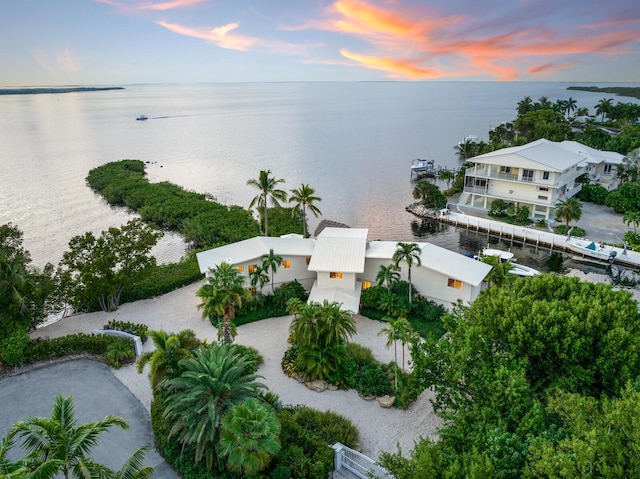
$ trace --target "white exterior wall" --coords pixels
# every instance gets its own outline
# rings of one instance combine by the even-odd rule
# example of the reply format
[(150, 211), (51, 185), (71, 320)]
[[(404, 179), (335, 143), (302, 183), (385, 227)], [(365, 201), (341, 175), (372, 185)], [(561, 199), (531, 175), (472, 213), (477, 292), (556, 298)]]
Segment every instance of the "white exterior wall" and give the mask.
[(330, 278), (330, 272), (323, 272), (317, 271), (317, 286), (320, 288), (339, 288), (354, 291), (356, 286), (356, 274), (343, 272), (343, 278)]
[[(283, 283), (295, 280), (299, 281), (309, 291), (316, 277), (315, 273), (309, 271), (306, 262), (306, 256), (282, 256), (283, 260), (291, 260), (291, 268), (285, 268), (279, 266), (273, 276), (275, 289)], [(244, 269), (242, 273), (245, 278), (245, 286), (251, 289), (251, 275), (249, 272), (249, 266), (254, 265), (261, 266), (262, 262), (262, 257), (242, 263), (234, 264), (234, 266), (243, 266)], [(268, 272), (269, 281), (262, 290), (266, 293), (270, 293), (271, 289), (271, 272)]]
[(393, 263), (393, 261), (385, 259), (381, 259), (367, 258), (365, 261), (365, 266), (363, 274), (358, 275), (358, 279), (362, 281), (369, 281), (373, 285), (377, 284), (376, 278), (380, 269), (381, 264), (382, 265), (386, 266)]
[(461, 289), (448, 286), (449, 276), (426, 268), (416, 268), (415, 265), (412, 269), (412, 279), (413, 287), (423, 296), (448, 308), (460, 298), (464, 304), (469, 304), (479, 292), (473, 287), (467, 283), (462, 282)]

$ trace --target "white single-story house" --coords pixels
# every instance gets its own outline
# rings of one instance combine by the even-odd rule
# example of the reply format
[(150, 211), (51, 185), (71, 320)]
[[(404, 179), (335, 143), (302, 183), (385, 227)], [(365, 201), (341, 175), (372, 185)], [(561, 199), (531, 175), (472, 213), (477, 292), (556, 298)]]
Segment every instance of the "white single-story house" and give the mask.
[[(367, 241), (368, 230), (357, 228), (326, 228), (315, 238), (303, 238), (295, 236), (278, 237), (256, 237), (196, 254), (201, 272), (207, 274), (209, 270), (223, 262), (234, 265), (245, 275), (247, 288), (251, 288), (251, 272), (261, 264), (263, 256), (268, 254), (271, 249), (282, 258), (281, 266), (274, 274), (273, 287), (297, 279), (310, 293), (309, 302), (335, 301), (342, 304), (342, 310), (358, 313), (361, 292), (375, 283), (381, 265), (393, 264), (392, 257), (397, 248), (397, 242), (387, 241)], [(465, 305), (471, 303), (481, 291), (482, 282), (491, 269), (489, 265), (429, 243), (417, 243), (421, 250), (421, 266), (412, 265), (412, 283), (415, 290), (425, 297), (448, 308), (460, 299)], [(406, 280), (408, 275), (406, 263), (400, 265), (401, 278)], [(268, 293), (272, 287), (270, 283), (263, 289)]]
[(573, 141), (553, 142), (543, 138), (524, 145), (505, 148), (477, 156), (469, 160), (476, 165), (466, 170), (464, 189), (459, 201), (461, 204), (483, 209), (490, 209), (493, 200), (500, 199), (509, 204), (528, 207), (532, 218), (553, 219), (556, 205), (561, 201), (577, 194), (583, 186), (575, 181), (581, 174), (588, 173), (592, 181), (599, 182), (608, 189), (617, 187), (616, 165), (622, 163), (624, 156), (614, 152), (602, 152)]

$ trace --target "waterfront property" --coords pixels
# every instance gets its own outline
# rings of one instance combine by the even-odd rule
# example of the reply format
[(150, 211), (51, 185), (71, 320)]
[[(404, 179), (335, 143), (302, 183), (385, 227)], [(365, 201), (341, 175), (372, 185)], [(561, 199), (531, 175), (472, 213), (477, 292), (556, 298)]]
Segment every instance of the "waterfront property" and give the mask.
[(573, 141), (554, 142), (544, 139), (540, 139), (525, 145), (501, 149), (470, 159), (476, 166), (466, 169), (464, 191), (460, 198), (460, 204), (488, 210), (493, 200), (500, 199), (509, 204), (528, 207), (532, 218), (553, 219), (556, 205), (561, 201), (577, 194), (581, 189), (581, 185), (575, 179), (587, 172), (591, 181), (600, 183), (608, 189), (617, 188), (616, 165), (621, 164), (625, 156), (612, 152), (602, 152)]
[[(341, 303), (344, 310), (358, 313), (361, 291), (375, 284), (381, 265), (387, 266), (393, 263), (393, 254), (397, 248), (397, 241), (367, 241), (368, 230), (356, 228), (326, 228), (315, 238), (305, 238), (295, 235), (280, 237), (256, 237), (196, 254), (200, 269), (205, 274), (223, 261), (233, 265), (244, 274), (246, 288), (251, 288), (251, 273), (261, 265), (262, 257), (271, 251), (282, 258), (280, 266), (264, 287), (264, 292), (269, 293), (273, 287), (296, 279), (310, 292), (309, 301), (321, 302), (325, 299)], [(491, 266), (429, 243), (417, 243), (421, 251), (421, 266), (412, 265), (412, 283), (417, 291), (428, 299), (447, 307), (460, 300), (465, 304), (471, 303), (480, 293), (483, 280), (490, 270)], [(408, 269), (405, 263), (400, 263), (400, 279), (408, 279)]]

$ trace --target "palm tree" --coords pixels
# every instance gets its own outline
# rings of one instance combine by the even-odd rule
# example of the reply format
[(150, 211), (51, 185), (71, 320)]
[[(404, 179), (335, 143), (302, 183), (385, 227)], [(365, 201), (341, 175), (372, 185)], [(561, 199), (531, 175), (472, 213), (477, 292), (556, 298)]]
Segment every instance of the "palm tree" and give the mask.
[(271, 176), (271, 170), (261, 170), (258, 179), (251, 179), (247, 181), (247, 185), (252, 186), (261, 192), (253, 198), (249, 206), (250, 209), (257, 205), (258, 209), (261, 209), (264, 217), (264, 232), (265, 236), (269, 236), (268, 229), (268, 200), (271, 199), (272, 205), (280, 207), (280, 201), (286, 201), (287, 193), (283, 190), (277, 189), (277, 185), (281, 183), (285, 183), (285, 179), (276, 179)]
[(195, 446), (195, 461), (199, 463), (204, 457), (207, 469), (211, 470), (215, 462), (222, 471), (221, 455), (218, 449), (222, 417), (232, 406), (252, 397), (257, 397), (259, 390), (266, 387), (255, 380), (260, 376), (248, 373), (250, 362), (244, 354), (238, 351), (234, 345), (228, 343), (214, 344), (196, 350), (191, 358), (180, 361), (181, 375), (166, 381), (167, 389), (166, 406), (164, 414), (166, 422), (173, 425), (168, 437), (176, 437), (183, 446), (190, 445)]
[(405, 261), (408, 267), (409, 299), (410, 305), (412, 301), (412, 292), (411, 271), (414, 261), (419, 266), (421, 266), (421, 248), (415, 243), (405, 243), (399, 242), (397, 245), (397, 249), (394, 253), (392, 258), (397, 269), (399, 266), (400, 262)]
[(382, 286), (386, 283), (387, 289), (390, 289), (391, 285), (397, 282), (400, 278), (400, 274), (394, 264), (390, 264), (386, 266), (381, 264), (377, 274), (376, 279), (378, 285)]
[(222, 263), (214, 268), (209, 268), (210, 275), (207, 278), (207, 283), (197, 290), (196, 295), (203, 301), (197, 307), (203, 311), (203, 316), (211, 319), (215, 316), (222, 316), (223, 320), (222, 335), (223, 341), (229, 343), (233, 341), (233, 336), (231, 322), (235, 317), (235, 306), (242, 307), (242, 299), (250, 299), (250, 293), (244, 286), (244, 277), (237, 268), (223, 261)]
[(283, 258), (280, 256), (275, 254), (273, 249), (270, 249), (268, 254), (262, 256), (262, 267), (264, 271), (271, 274), (271, 280), (272, 292), (274, 292), (274, 274), (282, 262)]
[(502, 262), (498, 256), (487, 256), (482, 259), (483, 262), (492, 266), (492, 268), (485, 278), (489, 286), (493, 285), (500, 287), (510, 284), (515, 280), (515, 275), (508, 273), (514, 267), (512, 263), (508, 262)]
[(445, 169), (439, 173), (439, 179), (445, 182), (447, 186), (447, 189), (449, 189), (452, 181), (454, 180), (455, 176), (453, 172), (451, 170)]
[(565, 107), (565, 112), (568, 118), (572, 112), (576, 110), (577, 106), (577, 101), (571, 97), (570, 97), (566, 100)]
[(292, 194), (288, 201), (290, 202), (295, 202), (296, 204), (292, 210), (292, 218), (296, 215), (302, 206), (303, 232), (304, 237), (307, 237), (307, 224), (306, 207), (317, 217), (322, 213), (314, 204), (314, 202), (318, 202), (322, 199), (314, 195), (316, 191), (308, 185), (303, 183), (300, 188), (290, 190)]
[[(118, 426), (126, 430), (129, 426), (123, 418), (110, 415), (99, 421), (79, 425), (75, 417), (73, 397), (65, 398), (59, 395), (55, 399), (50, 418), (33, 417), (16, 423), (10, 430), (10, 437), (17, 437), (23, 440), (22, 446), (28, 453), (29, 463), (35, 464), (43, 475), (38, 477), (54, 478), (59, 472), (67, 479), (71, 478), (84, 479), (90, 477), (113, 477), (115, 473), (105, 466), (97, 463), (88, 458), (89, 453), (98, 443), (98, 436), (113, 426)], [(125, 477), (144, 479), (150, 478), (153, 472), (153, 468), (141, 468), (141, 459), (144, 449), (139, 449), (125, 464), (125, 469), (128, 463), (130, 473), (134, 468), (137, 475)]]
[(157, 390), (165, 376), (174, 376), (178, 369), (178, 364), (180, 360), (190, 357), (193, 350), (200, 346), (201, 342), (197, 337), (193, 330), (187, 329), (176, 334), (167, 332), (163, 330), (153, 330), (149, 332), (149, 336), (154, 344), (155, 350), (144, 352), (138, 359), (136, 363), (138, 373), (142, 373), (145, 365), (149, 364), (149, 376), (151, 385), (153, 390)]
[(15, 306), (20, 314), (24, 313), (28, 303), (28, 296), (35, 288), (32, 277), (29, 273), (26, 266), (29, 260), (26, 256), (19, 254), (10, 258), (0, 252), (0, 298), (5, 295), (11, 305)]
[(339, 303), (324, 300), (322, 304), (314, 303), (302, 305), (290, 325), (290, 341), (298, 348), (297, 366), (303, 374), (312, 379), (324, 379), (336, 371), (340, 364), (346, 357), (346, 344), (349, 337), (355, 334), (355, 322), (349, 312), (341, 311)]
[(419, 199), (422, 204), (430, 208), (440, 208), (446, 206), (446, 199), (438, 187), (434, 184), (425, 179), (421, 179), (415, 184), (412, 194), (415, 199)]
[(151, 467), (143, 467), (144, 454), (145, 454), (149, 446), (143, 446), (134, 452), (128, 460), (127, 460), (119, 471), (115, 471), (112, 475), (110, 479), (152, 479), (155, 470)]
[(266, 270), (261, 266), (257, 266), (250, 274), (250, 280), (252, 287), (256, 288), (260, 287), (260, 293), (269, 280), (269, 276)]
[(517, 114), (519, 115), (523, 115), (528, 112), (533, 110), (533, 102), (530, 96), (525, 96), (521, 101), (517, 103)]
[(465, 139), (465, 140), (458, 143), (454, 148), (459, 159), (462, 160), (467, 160), (476, 156), (478, 151), (476, 142), (468, 138)]
[(582, 205), (578, 199), (574, 197), (571, 197), (560, 201), (556, 206), (555, 213), (555, 217), (559, 219), (564, 221), (567, 227), (569, 227), (570, 222), (574, 220), (578, 221), (582, 215)]
[[(378, 332), (378, 336), (382, 335), (386, 335), (387, 342), (384, 344), (388, 348), (394, 345), (394, 365), (397, 370), (398, 366), (397, 347), (397, 342), (399, 338), (397, 332), (396, 328), (394, 328), (394, 321), (392, 317), (387, 316), (382, 319), (388, 322), (389, 326), (383, 328)], [(397, 391), (397, 373), (394, 376), (394, 390)]]
[(268, 465), (271, 459), (280, 449), (279, 435), (280, 431), (280, 425), (273, 409), (267, 405), (259, 402), (254, 398), (250, 398), (235, 406), (222, 417), (222, 428), (219, 446), (221, 456), (227, 458), (227, 465), (230, 470), (249, 476), (262, 470)]
[(604, 121), (611, 111), (613, 107), (612, 99), (608, 99), (602, 98), (596, 105), (596, 115), (601, 115), (601, 121)]
[(637, 228), (640, 224), (640, 211), (628, 211), (624, 213), (623, 220), (626, 225), (629, 226), (633, 225), (634, 231), (634, 233), (637, 233)]
[(409, 322), (405, 317), (399, 317), (393, 324), (393, 326), (396, 331), (395, 335), (402, 345), (402, 369), (404, 372), (405, 364), (405, 350), (406, 344), (410, 343), (416, 339), (417, 339), (417, 334)]

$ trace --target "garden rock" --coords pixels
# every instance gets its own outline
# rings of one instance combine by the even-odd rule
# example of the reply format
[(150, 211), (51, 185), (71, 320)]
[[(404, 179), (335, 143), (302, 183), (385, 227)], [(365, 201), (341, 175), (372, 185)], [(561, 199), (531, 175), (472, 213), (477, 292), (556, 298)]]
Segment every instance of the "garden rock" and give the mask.
[(306, 382), (305, 385), (308, 389), (318, 392), (322, 392), (326, 390), (327, 390), (328, 386), (327, 382), (323, 380), (313, 380), (315, 381)]
[(395, 397), (393, 396), (386, 395), (384, 396), (376, 398), (378, 402), (381, 407), (385, 408), (389, 408), (393, 405), (395, 401)]

